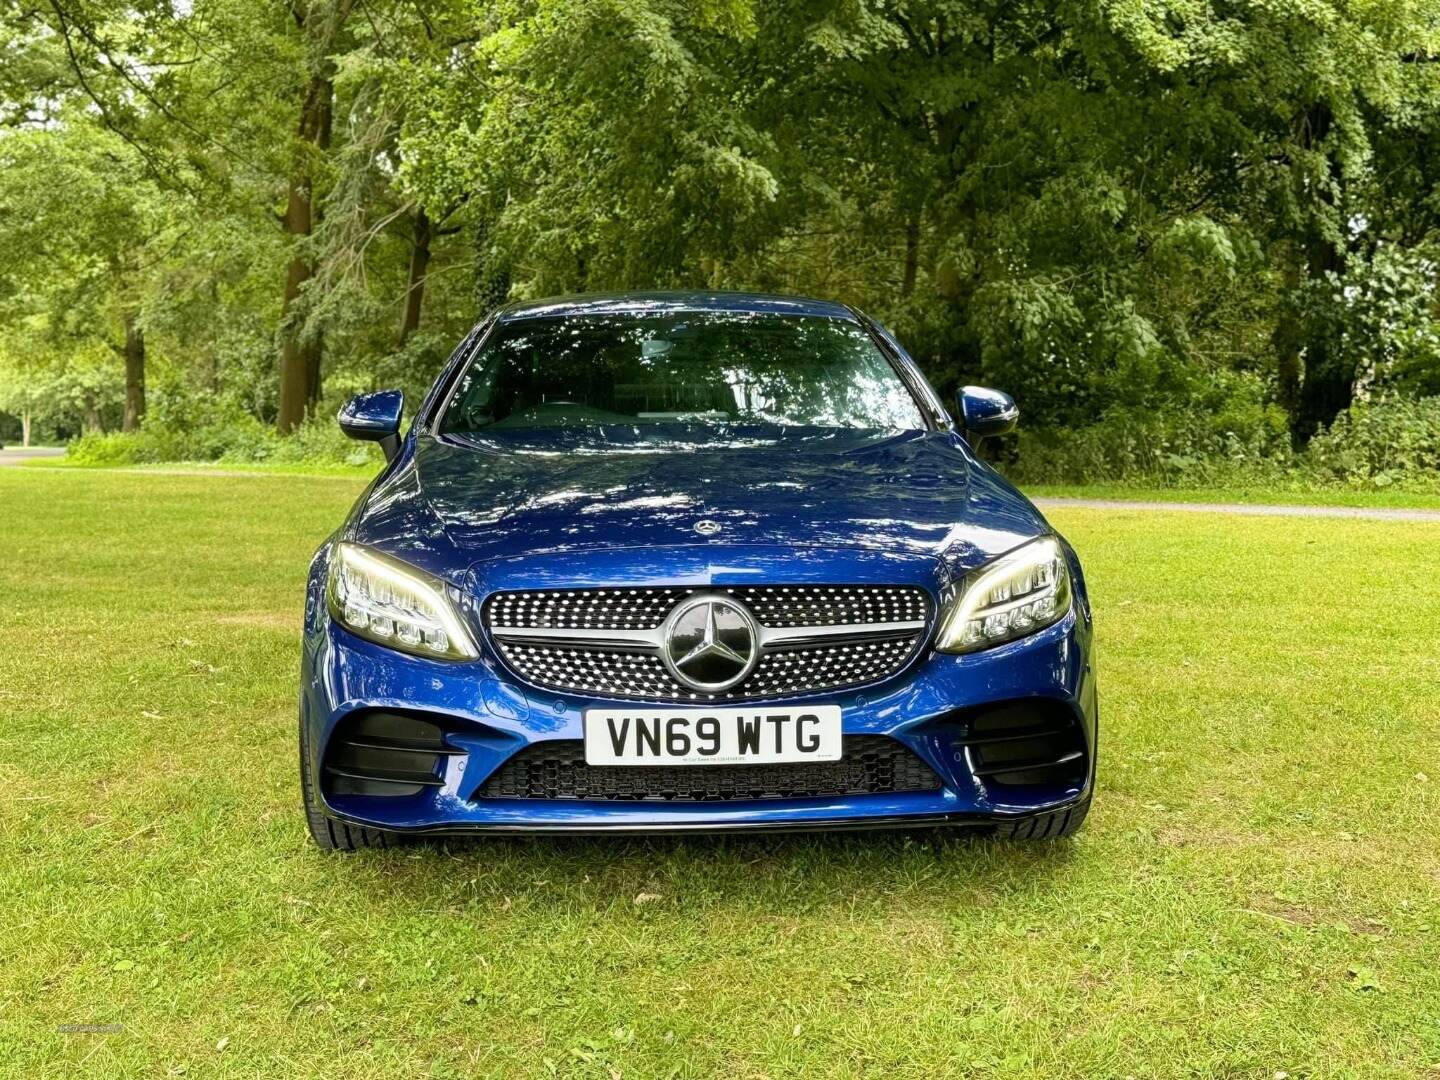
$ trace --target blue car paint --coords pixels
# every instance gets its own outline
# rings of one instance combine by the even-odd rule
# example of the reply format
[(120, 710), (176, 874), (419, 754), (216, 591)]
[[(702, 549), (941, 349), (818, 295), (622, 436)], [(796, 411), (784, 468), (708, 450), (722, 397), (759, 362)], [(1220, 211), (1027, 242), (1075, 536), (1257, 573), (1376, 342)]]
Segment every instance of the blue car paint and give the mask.
[[(788, 827), (1015, 818), (1063, 807), (1089, 798), (1098, 714), (1091, 656), (1091, 616), (1081, 567), (1067, 544), (1075, 605), (1061, 622), (1020, 641), (963, 656), (926, 650), (897, 674), (875, 685), (807, 696), (842, 706), (845, 734), (882, 733), (904, 742), (942, 777), (941, 791), (812, 799), (688, 804), (483, 799), (473, 796), (508, 756), (539, 739), (582, 739), (584, 709), (617, 701), (526, 686), (506, 669), (478, 619), (481, 602), (493, 590), (588, 586), (885, 583), (921, 584), (938, 606), (947, 587), (972, 570), (1051, 530), (1036, 507), (973, 453), (955, 426), (898, 434), (800, 428), (730, 429), (744, 449), (707, 446), (703, 429), (676, 424), (660, 447), (621, 426), (580, 441), (573, 432), (535, 430), (484, 435), (436, 435), (431, 427), (452, 377), (495, 322), (611, 311), (717, 309), (860, 319), (884, 342), (932, 414), (944, 416), (937, 398), (889, 332), (840, 305), (798, 298), (721, 294), (631, 294), (546, 301), (504, 309), (466, 338), (426, 399), (397, 454), (360, 498), (336, 537), (374, 546), (433, 573), (454, 587), (461, 611), (482, 643), (480, 658), (462, 662), (421, 659), (362, 640), (331, 621), (324, 601), (330, 541), (315, 554), (308, 583), (300, 705), (314, 774), (336, 724), (357, 709), (402, 708), (448, 718), (450, 726), (444, 784), (403, 799), (334, 794), (324, 802), (328, 814), (351, 823), (408, 831), (647, 829)], [(1089, 753), (1083, 782), (1026, 790), (1023, 801), (996, 802), (969, 770), (953, 715), (972, 706), (1041, 698), (1073, 708)], [(719, 535), (701, 538), (692, 527), (702, 517), (721, 523)]]
[(392, 434), (397, 434), (401, 425), (403, 409), (403, 393), (395, 390), (385, 390), (356, 395), (343, 406), (337, 417), (338, 423), (345, 432), (355, 438), (379, 439)]

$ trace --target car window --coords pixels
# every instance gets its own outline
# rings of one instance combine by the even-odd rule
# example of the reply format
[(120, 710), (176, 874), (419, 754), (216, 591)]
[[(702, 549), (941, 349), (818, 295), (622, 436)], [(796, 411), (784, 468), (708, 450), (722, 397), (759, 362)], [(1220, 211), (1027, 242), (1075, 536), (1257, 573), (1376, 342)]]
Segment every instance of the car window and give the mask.
[(847, 320), (810, 316), (694, 311), (533, 318), (500, 323), (454, 385), (440, 425), (441, 432), (467, 432), (487, 428), (664, 424), (668, 422), (913, 430), (925, 427), (922, 414), (906, 385), (863, 327)]

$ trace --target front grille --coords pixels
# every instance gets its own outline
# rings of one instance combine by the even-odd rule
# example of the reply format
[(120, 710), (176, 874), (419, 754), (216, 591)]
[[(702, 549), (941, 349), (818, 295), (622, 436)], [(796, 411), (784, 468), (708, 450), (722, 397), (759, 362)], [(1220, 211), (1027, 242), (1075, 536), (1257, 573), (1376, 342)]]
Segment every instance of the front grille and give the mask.
[(531, 745), (508, 760), (481, 786), (480, 798), (646, 802), (711, 802), (826, 797), (938, 790), (942, 784), (932, 769), (901, 743), (884, 736), (862, 735), (845, 737), (843, 758), (833, 762), (697, 766), (587, 766), (580, 740), (554, 740)]
[(502, 646), (503, 653), (518, 673), (528, 681), (540, 686), (588, 692), (606, 696), (652, 698), (688, 695), (670, 676), (656, 653), (624, 653), (579, 647), (540, 645), (507, 641)]
[[(657, 628), (675, 603), (698, 590), (686, 587), (621, 589), (557, 590), (497, 593), (486, 606), (487, 621), (492, 630), (525, 627), (596, 629)], [(743, 586), (719, 589), (744, 603), (764, 626), (787, 627), (921, 621), (929, 617), (928, 595), (921, 588), (888, 586)]]
[(599, 695), (631, 698), (702, 697), (778, 697), (876, 681), (902, 666), (914, 646), (912, 637), (885, 641), (789, 650), (764, 655), (741, 691), (712, 696), (692, 694), (673, 680), (657, 655), (570, 647), (507, 643), (505, 654), (520, 675), (538, 685), (583, 691)]
[(918, 638), (910, 636), (902, 638), (838, 645), (828, 645), (774, 652), (764, 655), (745, 685), (746, 696), (783, 696), (836, 686), (855, 685), (877, 681), (900, 668), (911, 653)]
[[(848, 586), (743, 586), (702, 589), (691, 587), (531, 591), (496, 593), (484, 605), (484, 620), (503, 657), (521, 678), (537, 687), (610, 697), (681, 701), (739, 700), (825, 692), (880, 681), (897, 673), (914, 657), (928, 632), (932, 606), (928, 592), (916, 586), (856, 585)], [(661, 659), (659, 636), (666, 617), (677, 604), (699, 591), (725, 595), (745, 605), (767, 640), (752, 671), (742, 682), (721, 692), (707, 693), (684, 686)]]
[(863, 587), (739, 587), (727, 591), (746, 605), (763, 625), (776, 628), (923, 621), (929, 617), (929, 604), (926, 592), (920, 588), (867, 586)]
[(486, 620), (493, 631), (516, 627), (545, 627), (579, 629), (614, 629), (658, 627), (672, 606), (693, 590), (682, 588), (645, 588), (641, 589), (557, 590), (500, 593), (491, 598), (486, 608)]

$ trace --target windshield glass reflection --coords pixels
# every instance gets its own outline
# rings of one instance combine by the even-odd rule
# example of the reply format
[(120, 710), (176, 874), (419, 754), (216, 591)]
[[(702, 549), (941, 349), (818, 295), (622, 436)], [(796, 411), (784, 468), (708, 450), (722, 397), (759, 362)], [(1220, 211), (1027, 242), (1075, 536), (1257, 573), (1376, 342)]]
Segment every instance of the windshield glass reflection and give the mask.
[(441, 420), (440, 432), (495, 435), (546, 428), (570, 429), (585, 442), (713, 441), (721, 431), (727, 440), (764, 440), (766, 429), (803, 427), (825, 429), (921, 430), (925, 425), (912, 395), (862, 326), (835, 318), (748, 313), (692, 312), (630, 313), (519, 320), (499, 325), (459, 379)]

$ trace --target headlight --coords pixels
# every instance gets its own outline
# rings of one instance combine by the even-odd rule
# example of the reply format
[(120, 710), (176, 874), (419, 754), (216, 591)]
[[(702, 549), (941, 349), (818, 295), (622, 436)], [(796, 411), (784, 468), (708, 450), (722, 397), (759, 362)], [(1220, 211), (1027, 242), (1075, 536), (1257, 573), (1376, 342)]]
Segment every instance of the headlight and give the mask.
[(472, 659), (479, 655), (473, 638), (446, 595), (446, 585), (431, 574), (370, 548), (347, 542), (336, 543), (329, 568), (328, 603), (332, 617), (356, 635), (402, 651), (433, 658)]
[(961, 653), (976, 651), (1023, 637), (1059, 621), (1070, 610), (1071, 594), (1067, 564), (1059, 544), (1052, 536), (1028, 544), (967, 575), (944, 613), (936, 647), (942, 651)]

